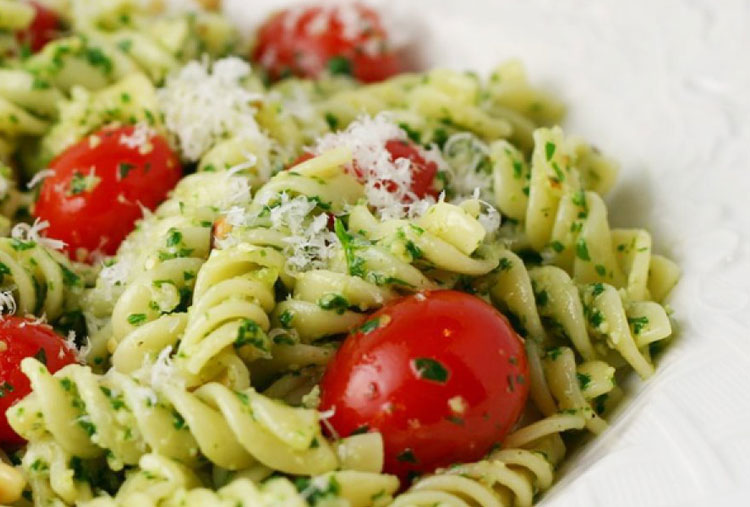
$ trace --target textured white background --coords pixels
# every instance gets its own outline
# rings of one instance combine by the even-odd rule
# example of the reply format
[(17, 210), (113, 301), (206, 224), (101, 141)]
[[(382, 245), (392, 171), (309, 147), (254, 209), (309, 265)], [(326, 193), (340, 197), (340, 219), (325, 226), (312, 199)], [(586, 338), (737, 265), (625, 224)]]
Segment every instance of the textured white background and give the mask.
[[(623, 163), (619, 184), (608, 198), (612, 222), (622, 226), (644, 226), (652, 230), (657, 251), (675, 258), (685, 273), (671, 301), (679, 327), (679, 337), (660, 362), (656, 377), (645, 383), (633, 382), (633, 396), (606, 433), (577, 454), (543, 502), (543, 506), (663, 506), (750, 505), (750, 214), (750, 0), (608, 0), (604, 1), (562, 0), (382, 0), (399, 23), (398, 35), (408, 38), (425, 64), (486, 71), (501, 60), (517, 56), (526, 63), (532, 81), (558, 93), (570, 107), (565, 130), (581, 134)], [(277, 0), (224, 0), (238, 21), (250, 27), (271, 8), (291, 3)]]

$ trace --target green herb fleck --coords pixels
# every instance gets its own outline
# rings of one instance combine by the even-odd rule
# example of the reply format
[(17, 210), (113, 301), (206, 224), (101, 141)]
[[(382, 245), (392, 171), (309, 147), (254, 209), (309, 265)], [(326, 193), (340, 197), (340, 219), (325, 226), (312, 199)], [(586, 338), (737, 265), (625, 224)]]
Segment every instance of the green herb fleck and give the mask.
[(565, 248), (563, 244), (559, 241), (555, 240), (550, 243), (550, 247), (556, 252), (558, 253), (562, 252)]
[(412, 450), (410, 448), (406, 448), (396, 456), (397, 461), (402, 462), (417, 464), (418, 461)]
[(379, 327), (380, 322), (379, 317), (371, 320), (367, 321), (360, 326), (359, 331), (364, 334), (368, 334), (373, 331)]
[(550, 161), (554, 155), (556, 150), (556, 146), (554, 143), (550, 142), (546, 142), (545, 146), (545, 150), (546, 160)]
[(584, 238), (579, 238), (576, 243), (576, 254), (578, 258), (584, 261), (589, 261), (591, 260), (588, 249), (586, 241)]
[(633, 328), (634, 334), (639, 335), (645, 327), (649, 325), (649, 320), (647, 316), (642, 316), (640, 317), (632, 318), (628, 318), (628, 322)]
[(238, 329), (237, 336), (234, 342), (234, 347), (239, 348), (246, 345), (251, 345), (260, 351), (267, 352), (269, 351), (269, 338), (260, 326), (252, 320), (248, 319), (245, 319)]
[(324, 295), (318, 300), (318, 304), (322, 309), (329, 310), (335, 310), (339, 314), (343, 314), (350, 305), (348, 300), (343, 296), (339, 294), (329, 293)]
[(134, 314), (130, 314), (127, 318), (128, 323), (134, 326), (138, 326), (142, 324), (147, 320), (147, 316), (145, 314), (141, 313), (136, 313)]
[(342, 56), (336, 56), (328, 59), (327, 67), (330, 73), (334, 75), (352, 75), (352, 66), (350, 60)]
[(291, 325), (294, 315), (291, 311), (286, 310), (279, 315), (279, 320), (281, 324), (284, 329), (290, 329)]
[(128, 173), (134, 169), (135, 169), (135, 165), (127, 163), (119, 163), (118, 167), (118, 171), (120, 180), (124, 179), (127, 177)]
[(576, 373), (576, 375), (579, 385), (582, 390), (584, 390), (587, 388), (591, 381), (591, 376), (587, 374)]
[(445, 366), (438, 361), (431, 358), (416, 358), (412, 361), (414, 366), (414, 367), (420, 378), (440, 383), (444, 383), (448, 380), (449, 373)]

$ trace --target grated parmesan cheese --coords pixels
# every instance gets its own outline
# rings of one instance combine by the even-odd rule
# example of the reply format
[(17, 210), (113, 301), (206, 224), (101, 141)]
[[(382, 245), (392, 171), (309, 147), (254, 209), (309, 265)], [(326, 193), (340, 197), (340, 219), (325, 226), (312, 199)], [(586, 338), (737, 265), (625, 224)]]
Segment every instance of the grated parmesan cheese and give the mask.
[[(246, 210), (240, 206), (231, 207), (224, 215), (227, 223), (235, 227), (267, 227), (284, 233), (284, 254), (287, 258), (286, 266), (292, 274), (312, 269), (321, 269), (326, 267), (329, 260), (335, 257), (339, 244), (337, 236), (328, 229), (328, 215), (323, 212), (311, 218), (310, 214), (316, 209), (317, 203), (303, 195), (291, 197), (285, 191), (277, 196), (269, 195), (266, 202), (258, 202), (265, 207), (253, 214), (248, 214)], [(216, 243), (222, 248), (227, 248), (237, 241), (230, 235)]]
[(32, 178), (27, 184), (27, 189), (31, 190), (41, 183), (45, 179), (55, 174), (55, 171), (51, 169), (44, 169), (35, 174)]
[(139, 153), (146, 154), (153, 150), (153, 146), (150, 140), (158, 133), (148, 125), (142, 122), (136, 124), (131, 134), (121, 134), (118, 142), (132, 150), (138, 150)]
[[(74, 330), (70, 330), (64, 342), (66, 348), (75, 355), (76, 359), (79, 363), (85, 363), (88, 355), (91, 350), (92, 346), (90, 339), (87, 337), (84, 338), (84, 343), (80, 349), (76, 346), (76, 334)], [(60, 352), (62, 353), (62, 348)]]
[(411, 160), (404, 158), (393, 159), (386, 147), (387, 142), (393, 140), (407, 141), (407, 133), (393, 122), (387, 113), (381, 113), (374, 117), (363, 116), (352, 123), (344, 131), (327, 134), (320, 139), (314, 149), (316, 154), (344, 146), (352, 149), (353, 161), (345, 169), (363, 179), (368, 204), (374, 208), (382, 219), (386, 219), (417, 215), (424, 212), (429, 205), (435, 202), (430, 196), (420, 200), (411, 190), (412, 178)]
[(467, 131), (451, 135), (446, 142), (443, 149), (444, 156), (451, 162), (446, 165), (450, 178), (450, 184), (457, 196), (465, 198), (471, 195), (477, 189), (483, 190), (482, 195), (485, 199), (492, 188), (492, 174), (479, 170), (483, 159), (489, 156), (489, 149), (487, 145)]
[(0, 319), (2, 315), (14, 315), (17, 309), (17, 305), (11, 290), (0, 291)]
[(48, 221), (41, 221), (37, 217), (32, 225), (25, 223), (19, 223), (14, 226), (11, 232), (11, 237), (19, 241), (34, 242), (55, 250), (62, 250), (66, 245), (65, 241), (42, 236), (41, 233), (50, 225)]
[[(154, 400), (157, 398), (153, 390), (157, 391), (166, 386), (175, 386), (180, 388), (184, 388), (186, 383), (185, 379), (171, 357), (173, 346), (170, 345), (162, 349), (155, 360), (148, 354), (142, 366), (131, 374), (144, 385), (144, 397)], [(149, 390), (146, 386), (151, 386)]]
[(262, 95), (248, 90), (242, 83), (251, 75), (251, 66), (239, 57), (228, 57), (210, 64), (207, 60), (190, 62), (175, 74), (168, 78), (165, 86), (157, 91), (167, 129), (176, 136), (181, 154), (185, 160), (196, 161), (219, 140), (231, 136), (260, 136), (260, 130), (255, 120), (256, 110), (252, 104), (262, 99)]

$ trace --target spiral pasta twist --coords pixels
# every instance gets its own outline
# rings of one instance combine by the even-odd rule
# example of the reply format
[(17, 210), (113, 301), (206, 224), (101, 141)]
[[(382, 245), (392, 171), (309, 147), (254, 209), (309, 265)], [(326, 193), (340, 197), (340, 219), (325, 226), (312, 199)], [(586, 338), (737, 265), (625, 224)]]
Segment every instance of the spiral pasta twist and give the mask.
[[(646, 378), (653, 373), (648, 347), (650, 343), (667, 338), (671, 333), (671, 324), (663, 307), (652, 301), (630, 301), (611, 285), (600, 283), (578, 285), (564, 270), (554, 266), (535, 267), (527, 270), (521, 259), (509, 250), (501, 252), (500, 268), (492, 277), (489, 293), (494, 302), (515, 319), (517, 328), (528, 338), (526, 344), (531, 380), (531, 395), (538, 409), (548, 417), (560, 412), (579, 412), (585, 416), (587, 429), (599, 433), (606, 425), (597, 415), (593, 404), (600, 403), (614, 387), (614, 368), (609, 364), (622, 365), (623, 358), (641, 377)], [(573, 349), (566, 346), (552, 348), (555, 343), (564, 343), (573, 347), (584, 362), (577, 365)], [(616, 350), (621, 359), (612, 356)]]
[(83, 288), (83, 279), (75, 271), (66, 257), (51, 249), (32, 240), (23, 240), (12, 238), (0, 238), (0, 287), (13, 293), (17, 311), (22, 315), (43, 315), (51, 321), (56, 319), (72, 304), (76, 304)]
[(418, 480), (408, 491), (397, 497), (393, 503), (393, 507), (439, 505), (497, 507), (512, 505), (520, 507), (527, 507), (532, 505), (535, 495), (544, 491), (552, 485), (554, 474), (554, 459), (544, 452), (519, 448), (496, 450), (484, 460), (473, 463), (454, 466)]
[[(214, 251), (199, 271), (184, 333), (181, 338), (177, 356), (179, 365), (191, 379), (190, 383), (197, 385), (222, 373), (223, 365), (228, 359), (216, 361), (216, 356), (238, 355), (245, 363), (270, 356), (272, 343), (267, 334), (270, 324), (267, 314), (272, 311), (275, 305), (274, 285), (284, 267), (285, 257), (275, 249), (245, 244), (239, 244), (227, 249)], [(250, 381), (244, 374), (242, 379), (237, 379), (232, 383), (237, 388), (246, 388)], [(235, 358), (234, 365), (241, 364)]]
[(351, 507), (382, 506), (389, 504), (398, 485), (396, 477), (374, 473), (349, 470), (332, 472), (300, 481), (296, 485), (286, 478), (279, 477), (266, 480), (260, 485), (258, 481), (267, 477), (268, 473), (252, 470), (239, 472), (227, 484), (215, 490), (205, 488), (193, 472), (181, 464), (162, 456), (147, 454), (140, 459), (138, 472), (131, 475), (113, 498), (102, 497), (82, 505), (89, 507), (99, 507), (136, 505), (165, 507), (172, 506), (232, 505), (257, 507), (282, 505), (306, 507), (312, 501), (340, 502)]
[(259, 394), (251, 388), (235, 392), (217, 383), (208, 383), (191, 392), (169, 382), (151, 388), (124, 374), (111, 370), (105, 375), (94, 374), (88, 366), (70, 365), (51, 375), (44, 366), (33, 358), (22, 360), (22, 369), (31, 382), (33, 392), (10, 410), (6, 416), (14, 430), (31, 442), (51, 440), (72, 457), (91, 459), (106, 455), (109, 466), (115, 471), (136, 463), (145, 453), (154, 452), (192, 467), (207, 461), (229, 470), (242, 470), (258, 463), (273, 470), (300, 475), (319, 475), (343, 466), (363, 467), (382, 466), (382, 441), (378, 434), (351, 437), (340, 444), (348, 447), (352, 452), (339, 452), (342, 457), (352, 454), (355, 458), (339, 458), (335, 449), (321, 434), (318, 413), (313, 410), (290, 407)]
[[(123, 241), (113, 262), (102, 269), (93, 288), (85, 296), (89, 329), (92, 336), (92, 350), (88, 358), (101, 363), (128, 336), (135, 331), (140, 331), (129, 339), (131, 343), (139, 343), (143, 337), (158, 329), (171, 329), (171, 320), (167, 319), (156, 327), (147, 326), (165, 313), (186, 311), (190, 303), (192, 290), (199, 268), (208, 257), (211, 248), (213, 223), (222, 209), (237, 205), (244, 205), (251, 199), (246, 176), (223, 171), (192, 174), (181, 180), (164, 203), (155, 212), (144, 217), (133, 232)], [(154, 351), (147, 346), (141, 348), (142, 352)], [(171, 343), (166, 335), (164, 344)]]

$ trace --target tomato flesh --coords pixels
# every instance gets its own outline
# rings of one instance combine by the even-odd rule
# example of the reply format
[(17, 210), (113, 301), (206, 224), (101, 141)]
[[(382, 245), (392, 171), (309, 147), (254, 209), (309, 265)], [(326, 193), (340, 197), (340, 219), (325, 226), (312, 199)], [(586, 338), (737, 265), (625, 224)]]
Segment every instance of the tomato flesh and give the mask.
[(321, 383), (321, 410), (332, 410), (331, 426), (341, 436), (367, 431), (379, 431), (383, 436), (385, 447), (385, 471), (406, 478), (415, 473), (429, 473), (438, 467), (481, 459), (494, 445), (501, 442), (518, 418), (525, 404), (528, 393), (528, 368), (522, 341), (502, 314), (478, 297), (455, 291), (435, 291), (407, 297), (385, 306), (346, 339), (327, 369)]
[(55, 12), (39, 3), (32, 0), (28, 2), (35, 9), (35, 15), (33, 21), (25, 30), (19, 31), (16, 35), (19, 42), (26, 45), (33, 52), (38, 52), (49, 42), (57, 37), (62, 27), (61, 19)]
[(54, 174), (44, 180), (33, 214), (50, 223), (46, 233), (51, 237), (63, 240), (71, 257), (78, 260), (90, 259), (94, 252), (114, 254), (122, 240), (133, 228), (134, 222), (142, 216), (142, 207), (153, 209), (164, 199), (181, 177), (182, 173), (178, 158), (161, 135), (150, 133), (147, 141), (134, 147), (121, 141), (133, 136), (135, 127), (105, 128), (67, 149), (49, 165)]
[(272, 79), (278, 79), (290, 74), (314, 79), (327, 69), (333, 73), (347, 73), (364, 82), (380, 81), (400, 72), (401, 67), (398, 56), (388, 48), (387, 34), (377, 13), (359, 2), (345, 5), (301, 7), (283, 10), (272, 16), (259, 30), (253, 60), (265, 67)]
[(5, 315), (0, 322), (0, 443), (3, 447), (23, 444), (24, 440), (9, 426), (5, 413), (10, 407), (29, 393), (31, 389), (29, 381), (20, 368), (20, 361), (27, 357), (35, 357), (46, 364), (49, 371), (53, 373), (66, 365), (76, 362), (75, 354), (66, 346), (63, 338), (48, 325), (35, 323), (31, 319)]

